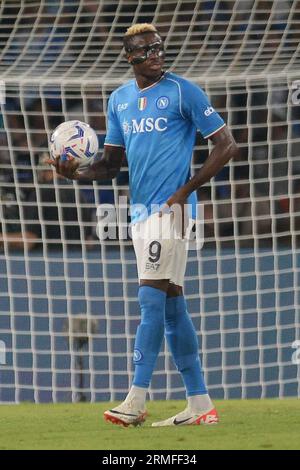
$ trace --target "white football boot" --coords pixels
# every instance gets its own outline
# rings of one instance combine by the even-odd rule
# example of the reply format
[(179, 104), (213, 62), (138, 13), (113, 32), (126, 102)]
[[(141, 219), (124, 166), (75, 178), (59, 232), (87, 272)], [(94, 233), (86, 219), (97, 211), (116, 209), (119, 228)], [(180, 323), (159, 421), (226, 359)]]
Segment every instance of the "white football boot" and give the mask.
[(162, 421), (152, 423), (152, 427), (174, 426), (187, 425), (194, 425), (207, 424), (205, 425), (217, 424), (219, 421), (218, 415), (216, 409), (214, 408), (209, 411), (203, 413), (203, 412), (198, 413), (194, 411), (192, 411), (187, 407), (185, 410), (172, 417)]
[(133, 405), (133, 400), (126, 400), (118, 406), (112, 409), (110, 409), (104, 412), (104, 419), (109, 422), (116, 424), (122, 425), (126, 427), (130, 425), (136, 426), (140, 425), (144, 422), (148, 412), (144, 408), (143, 410), (138, 408)]

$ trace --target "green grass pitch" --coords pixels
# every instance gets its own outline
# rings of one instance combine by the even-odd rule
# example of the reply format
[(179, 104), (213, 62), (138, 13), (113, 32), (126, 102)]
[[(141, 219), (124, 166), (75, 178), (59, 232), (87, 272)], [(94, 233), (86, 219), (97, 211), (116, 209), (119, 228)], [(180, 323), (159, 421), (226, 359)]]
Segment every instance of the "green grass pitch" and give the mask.
[(0, 405), (0, 449), (65, 449), (138, 450), (191, 450), (214, 449), (300, 449), (300, 401), (296, 399), (273, 400), (247, 400), (215, 401), (221, 420), (220, 425), (208, 426), (188, 426), (161, 428), (151, 428), (151, 422), (167, 418), (184, 408), (186, 402), (178, 401), (156, 401), (148, 403), (149, 416), (143, 426), (126, 428), (104, 422), (102, 415), (105, 409), (112, 407), (113, 403), (37, 405), (32, 404), (12, 405)]

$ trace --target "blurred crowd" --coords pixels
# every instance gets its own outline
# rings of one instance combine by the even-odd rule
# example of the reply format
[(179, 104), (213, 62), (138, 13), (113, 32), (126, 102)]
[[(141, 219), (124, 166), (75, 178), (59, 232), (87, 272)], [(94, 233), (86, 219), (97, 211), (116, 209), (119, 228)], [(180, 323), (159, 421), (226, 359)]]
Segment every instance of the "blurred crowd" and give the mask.
[[(294, 235), (298, 241), (297, 234), (300, 228), (300, 124), (300, 107), (288, 105), (288, 89), (280, 86), (281, 94), (263, 85), (257, 92), (254, 85), (252, 90), (239, 89), (239, 94), (230, 90), (219, 92), (212, 97), (213, 104), (228, 122), (240, 149), (239, 158), (227, 166), (207, 185), (198, 190), (199, 201), (204, 204), (206, 241), (211, 244), (217, 242), (229, 245), (238, 240), (241, 246), (264, 246), (273, 243), (290, 244)], [(91, 247), (96, 243), (97, 238), (95, 229), (97, 204), (114, 202), (116, 196), (128, 194), (128, 175), (126, 161), (114, 184), (106, 182), (75, 184), (63, 178), (59, 178), (45, 162), (48, 157), (48, 143), (49, 129), (53, 130), (62, 120), (75, 119), (87, 120), (98, 132), (100, 148), (105, 138), (105, 120), (100, 92), (98, 101), (85, 97), (64, 97), (64, 114), (60, 96), (52, 97), (7, 98), (0, 124), (0, 191), (1, 205), (0, 247), (5, 237), (11, 247), (22, 248), (26, 239), (29, 250), (46, 240), (55, 248), (63, 244), (72, 247), (81, 246), (84, 241)], [(193, 160), (193, 171), (198, 170), (208, 154), (209, 146), (198, 134)]]

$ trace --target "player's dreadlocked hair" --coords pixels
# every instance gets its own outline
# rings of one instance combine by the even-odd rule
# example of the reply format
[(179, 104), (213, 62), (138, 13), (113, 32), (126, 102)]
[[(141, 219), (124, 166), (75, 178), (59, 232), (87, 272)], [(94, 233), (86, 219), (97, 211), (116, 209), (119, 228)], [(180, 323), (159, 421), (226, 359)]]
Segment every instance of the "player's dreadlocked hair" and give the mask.
[(157, 30), (153, 24), (145, 23), (137, 23), (128, 28), (124, 36), (123, 40), (123, 44), (126, 51), (130, 52), (131, 48), (130, 47), (130, 42), (133, 36), (145, 33), (153, 32), (159, 34)]

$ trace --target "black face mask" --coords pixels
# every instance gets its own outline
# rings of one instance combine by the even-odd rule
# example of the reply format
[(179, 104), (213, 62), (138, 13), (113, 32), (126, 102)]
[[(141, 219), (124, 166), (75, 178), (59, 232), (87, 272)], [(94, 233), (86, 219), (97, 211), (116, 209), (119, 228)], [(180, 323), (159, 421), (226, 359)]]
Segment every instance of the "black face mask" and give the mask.
[(131, 61), (131, 65), (141, 64), (149, 58), (151, 54), (156, 54), (159, 58), (164, 56), (165, 55), (163, 42), (161, 41), (157, 41), (153, 43), (145, 46), (140, 46), (133, 48), (129, 48), (128, 47), (127, 52), (135, 54), (137, 54)]

